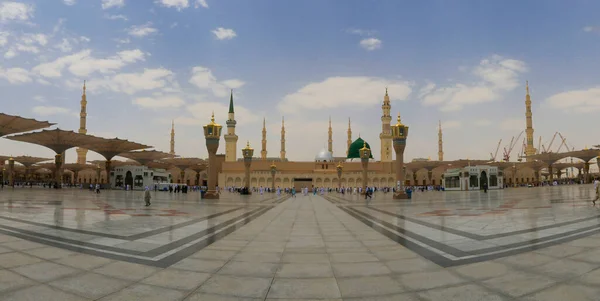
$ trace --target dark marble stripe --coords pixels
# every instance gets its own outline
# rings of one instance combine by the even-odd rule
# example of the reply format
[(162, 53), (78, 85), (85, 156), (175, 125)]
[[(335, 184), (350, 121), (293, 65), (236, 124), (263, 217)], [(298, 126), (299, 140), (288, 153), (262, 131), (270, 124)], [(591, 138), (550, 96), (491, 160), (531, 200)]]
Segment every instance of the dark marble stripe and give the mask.
[[(93, 250), (61, 243), (60, 240), (52, 241), (45, 240), (40, 237), (34, 237), (18, 233), (11, 232), (0, 229), (0, 233), (7, 235), (42, 244), (96, 256), (122, 261), (158, 267), (165, 268), (179, 261), (221, 239), (225, 237), (246, 224), (257, 218), (274, 207), (268, 206), (259, 208), (253, 211), (253, 214), (240, 216), (233, 219), (241, 222), (233, 225), (226, 229), (201, 241), (162, 259), (157, 261), (147, 259), (135, 258), (124, 255), (104, 253), (98, 250)], [(222, 223), (208, 230), (209, 233), (213, 233), (224, 227), (217, 228)]]
[(48, 228), (55, 229), (63, 231), (109, 238), (127, 240), (132, 241), (143, 238), (170, 231), (200, 222), (223, 215), (242, 209), (243, 207), (237, 207), (232, 209), (202, 217), (191, 220), (174, 225), (148, 231), (143, 233), (126, 236), (106, 233), (93, 231), (69, 228), (55, 225), (51, 225), (30, 221), (8, 217), (0, 216), (1, 219), (33, 225)]

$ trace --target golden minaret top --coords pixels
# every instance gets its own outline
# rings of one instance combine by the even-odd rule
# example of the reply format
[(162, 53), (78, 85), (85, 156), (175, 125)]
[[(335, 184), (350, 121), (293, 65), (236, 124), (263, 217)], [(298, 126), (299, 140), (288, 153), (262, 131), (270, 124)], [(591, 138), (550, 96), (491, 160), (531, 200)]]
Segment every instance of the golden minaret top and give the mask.
[(332, 154), (333, 154), (332, 147), (332, 141), (333, 143), (332, 136), (332, 131), (331, 116), (329, 116), (329, 120), (328, 137), (328, 151)]
[(267, 158), (267, 142), (266, 133), (267, 135), (266, 126), (266, 118), (263, 118), (262, 140), (262, 146), (261, 155), (261, 159), (266, 160)]
[(170, 152), (168, 152), (172, 155), (175, 155), (175, 135), (174, 124), (174, 120), (172, 120), (171, 138), (170, 143)]

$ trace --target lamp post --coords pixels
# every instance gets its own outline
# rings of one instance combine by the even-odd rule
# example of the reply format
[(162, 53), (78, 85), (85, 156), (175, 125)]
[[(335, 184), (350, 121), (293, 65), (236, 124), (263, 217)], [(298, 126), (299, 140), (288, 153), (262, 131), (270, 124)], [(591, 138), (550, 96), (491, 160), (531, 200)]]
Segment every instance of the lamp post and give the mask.
[(15, 162), (13, 158), (11, 156), (8, 161), (9, 161), (9, 186), (14, 187), (14, 162)]
[[(396, 179), (397, 183), (396, 192), (393, 196), (394, 199), (407, 199), (408, 197), (403, 188), (404, 184), (404, 171), (403, 173), (404, 163), (403, 157), (406, 144), (406, 140), (408, 135), (409, 127), (402, 124), (401, 121), (400, 114), (398, 114), (397, 120), (397, 124), (391, 126), (393, 141), (393, 145), (396, 155), (395, 165), (396, 175)], [(413, 174), (416, 175), (416, 172)]]
[(341, 176), (343, 171), (343, 167), (340, 162), (336, 167), (338, 179), (338, 193), (341, 192)]
[(245, 185), (248, 194), (251, 194), (250, 183), (250, 169), (252, 161), (254, 150), (250, 146), (248, 141), (246, 147), (242, 149), (243, 159), (244, 157), (245, 175)]
[(222, 126), (214, 122), (214, 112), (213, 112), (210, 123), (204, 126), (203, 126), (206, 145), (209, 155), (208, 178), (208, 184), (207, 182), (208, 189), (203, 198), (210, 199), (219, 199), (219, 193), (216, 189), (217, 175), (217, 167), (216, 169), (217, 162), (216, 157), (216, 153), (218, 149)]
[(277, 168), (274, 162), (273, 161), (270, 167), (271, 174), (272, 178), (272, 188), (271, 192), (275, 192), (275, 177), (277, 170)]
[(100, 184), (101, 182), (101, 168), (99, 164), (97, 164), (96, 167), (96, 184)]
[(371, 150), (367, 147), (366, 142), (364, 142), (364, 146), (358, 151), (360, 151), (360, 155), (362, 166), (362, 182), (363, 180), (362, 187), (362, 193), (360, 194), (364, 194), (366, 191), (368, 179), (367, 170), (368, 172), (368, 165), (369, 159), (371, 155)]

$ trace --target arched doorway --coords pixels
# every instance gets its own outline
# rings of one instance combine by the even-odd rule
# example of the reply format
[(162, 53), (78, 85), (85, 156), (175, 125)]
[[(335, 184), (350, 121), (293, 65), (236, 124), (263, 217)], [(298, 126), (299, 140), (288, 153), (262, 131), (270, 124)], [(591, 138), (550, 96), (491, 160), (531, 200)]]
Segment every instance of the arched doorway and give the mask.
[(480, 178), (479, 188), (482, 189), (484, 188), (484, 185), (489, 187), (488, 184), (488, 179), (486, 171), (481, 171)]
[(125, 178), (125, 184), (126, 186), (129, 185), (129, 187), (133, 187), (133, 177), (131, 171), (127, 171)]

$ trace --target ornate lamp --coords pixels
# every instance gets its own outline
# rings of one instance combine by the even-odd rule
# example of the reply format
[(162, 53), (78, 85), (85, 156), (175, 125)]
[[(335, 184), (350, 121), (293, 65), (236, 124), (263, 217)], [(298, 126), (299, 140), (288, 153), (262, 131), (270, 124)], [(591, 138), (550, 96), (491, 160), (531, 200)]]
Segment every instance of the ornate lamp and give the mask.
[(338, 192), (342, 191), (341, 190), (341, 176), (343, 171), (343, 167), (340, 162), (336, 167), (337, 174), (338, 178)]
[[(398, 115), (396, 124), (391, 126), (392, 135), (393, 141), (393, 146), (396, 154), (396, 158), (395, 163), (397, 185), (396, 186), (396, 193), (394, 193), (394, 199), (407, 199), (408, 197), (404, 191), (403, 187), (404, 185), (404, 162), (403, 158), (404, 152), (406, 145), (406, 140), (408, 136), (409, 127), (401, 123), (400, 113)], [(416, 176), (416, 172), (414, 175)]]
[(248, 194), (251, 194), (250, 183), (250, 169), (254, 152), (254, 149), (250, 147), (249, 143), (248, 141), (246, 147), (242, 149), (242, 154), (244, 159), (245, 173), (245, 186), (247, 189)]
[(362, 193), (365, 193), (366, 191), (368, 179), (367, 170), (368, 172), (368, 165), (369, 159), (371, 155), (371, 151), (367, 146), (365, 141), (363, 146), (364, 147), (359, 150), (363, 171), (362, 170), (363, 185), (363, 189)]
[(219, 142), (221, 134), (222, 126), (216, 123), (214, 117), (214, 112), (213, 112), (210, 123), (204, 126), (204, 134), (206, 142), (206, 145), (209, 155), (208, 182), (208, 190), (204, 196), (204, 198), (209, 199), (219, 199), (219, 193), (216, 189), (217, 176), (216, 159), (216, 153), (219, 146)]
[(272, 192), (276, 191), (275, 190), (275, 177), (277, 170), (277, 168), (274, 162), (272, 162), (271, 166), (270, 164), (270, 168), (272, 179)]

